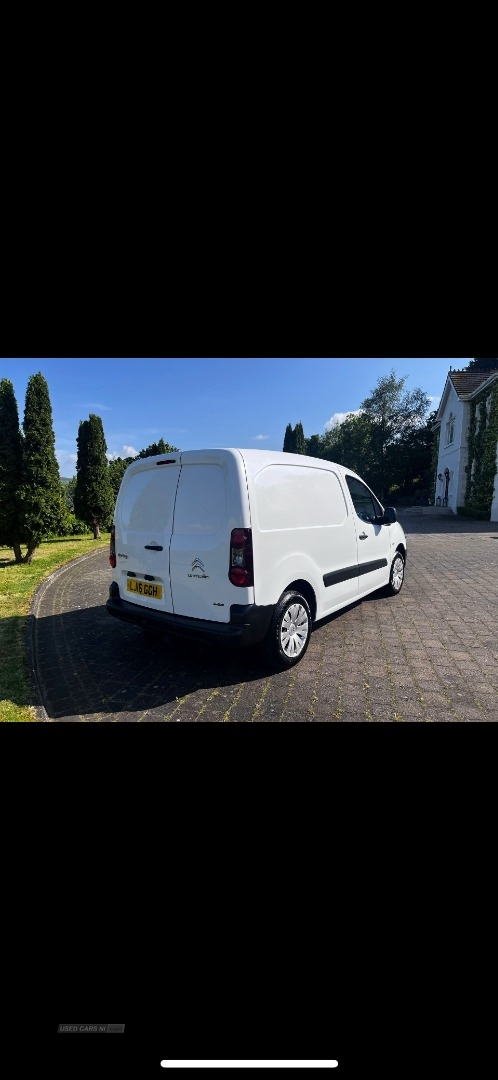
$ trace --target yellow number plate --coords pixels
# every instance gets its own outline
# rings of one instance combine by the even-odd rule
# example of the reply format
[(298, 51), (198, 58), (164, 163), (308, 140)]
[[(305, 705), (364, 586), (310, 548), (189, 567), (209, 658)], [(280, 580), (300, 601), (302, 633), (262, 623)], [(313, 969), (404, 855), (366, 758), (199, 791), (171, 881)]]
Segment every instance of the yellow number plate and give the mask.
[(162, 598), (162, 586), (152, 582), (147, 582), (136, 579), (127, 579), (127, 591), (146, 597), (161, 600)]

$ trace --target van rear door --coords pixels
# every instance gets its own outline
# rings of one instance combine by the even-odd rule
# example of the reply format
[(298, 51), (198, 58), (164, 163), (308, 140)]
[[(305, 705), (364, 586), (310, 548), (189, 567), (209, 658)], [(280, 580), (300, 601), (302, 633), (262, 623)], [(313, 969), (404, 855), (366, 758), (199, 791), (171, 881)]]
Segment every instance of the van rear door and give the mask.
[(230, 605), (253, 603), (254, 588), (237, 588), (229, 581), (230, 538), (232, 529), (250, 526), (246, 479), (241, 456), (238, 451), (219, 450), (215, 451), (189, 451), (182, 454), (182, 466), (176, 499), (170, 554), (171, 585), (173, 610), (178, 615), (226, 623), (230, 622)]
[(116, 506), (115, 523), (116, 575), (122, 600), (166, 612), (173, 612), (170, 578), (169, 559), (175, 500), (180, 472), (180, 453), (163, 458), (146, 458), (130, 466), (123, 479)]

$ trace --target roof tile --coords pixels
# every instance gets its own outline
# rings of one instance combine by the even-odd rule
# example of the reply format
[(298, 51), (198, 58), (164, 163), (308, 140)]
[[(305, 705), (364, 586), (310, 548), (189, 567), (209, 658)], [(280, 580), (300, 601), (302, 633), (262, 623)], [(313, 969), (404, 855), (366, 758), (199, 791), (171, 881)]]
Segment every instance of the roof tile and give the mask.
[(471, 393), (479, 388), (479, 386), (489, 379), (494, 374), (498, 374), (498, 368), (493, 371), (481, 371), (475, 370), (470, 372), (464, 371), (449, 371), (449, 377), (459, 397)]

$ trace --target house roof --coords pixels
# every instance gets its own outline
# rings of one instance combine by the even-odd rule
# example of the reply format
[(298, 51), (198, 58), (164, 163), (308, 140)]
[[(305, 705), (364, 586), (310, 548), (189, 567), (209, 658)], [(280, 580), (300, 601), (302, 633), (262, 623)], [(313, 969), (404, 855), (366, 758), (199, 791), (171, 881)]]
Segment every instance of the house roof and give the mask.
[(447, 377), (445, 386), (434, 423), (439, 425), (445, 410), (451, 384), (460, 400), (467, 401), (473, 397), (486, 382), (493, 381), (498, 378), (498, 368), (493, 371), (456, 371), (450, 370)]
[(456, 392), (459, 397), (465, 397), (474, 392), (493, 375), (498, 373), (498, 368), (493, 371), (480, 371), (476, 370), (472, 371), (450, 371), (448, 376), (452, 383)]

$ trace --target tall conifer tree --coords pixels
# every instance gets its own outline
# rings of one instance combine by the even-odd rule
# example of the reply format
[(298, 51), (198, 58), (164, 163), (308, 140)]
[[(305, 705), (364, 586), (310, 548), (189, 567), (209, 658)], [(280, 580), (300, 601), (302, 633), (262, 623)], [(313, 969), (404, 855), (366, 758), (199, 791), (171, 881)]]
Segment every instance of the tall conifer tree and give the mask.
[(295, 443), (294, 434), (291, 423), (288, 423), (285, 432), (283, 447), (283, 452), (294, 453), (295, 451)]
[(115, 500), (110, 478), (106, 453), (107, 449), (101, 417), (91, 413), (88, 420), (80, 422), (77, 440), (77, 449), (76, 482), (74, 494), (75, 515), (93, 529), (94, 539), (100, 538), (100, 528), (108, 526), (112, 516)]
[(3, 378), (0, 383), (0, 544), (13, 548), (16, 563), (20, 563), (22, 559), (21, 546), (21, 526), (19, 514), (19, 492), (22, 476), (22, 434), (20, 430), (18, 409), (12, 382)]
[(295, 448), (294, 452), (298, 454), (306, 454), (306, 439), (305, 439), (303, 427), (301, 422), (298, 422), (294, 430), (294, 434)]
[(28, 547), (22, 561), (30, 564), (37, 547), (49, 533), (61, 530), (66, 519), (65, 501), (55, 454), (55, 439), (52, 423), (52, 412), (47, 382), (41, 372), (29, 378), (26, 393), (23, 429), (24, 433), (22, 457), (22, 481), (20, 491), (20, 513), (22, 540)]

